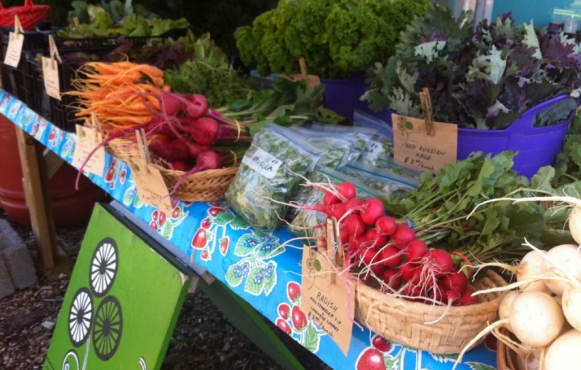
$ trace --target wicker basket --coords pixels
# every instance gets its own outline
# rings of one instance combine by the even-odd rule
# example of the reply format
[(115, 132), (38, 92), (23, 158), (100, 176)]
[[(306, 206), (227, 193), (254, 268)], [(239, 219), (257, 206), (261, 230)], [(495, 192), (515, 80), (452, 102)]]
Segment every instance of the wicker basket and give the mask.
[[(500, 340), (498, 340), (497, 349), (497, 370), (518, 370), (516, 366), (516, 353), (513, 351)], [(499, 328), (502, 335), (510, 336), (510, 332), (505, 328)]]
[[(391, 295), (385, 294), (365, 285), (357, 286), (355, 314), (356, 318), (370, 329), (380, 335), (399, 344), (439, 354), (453, 354), (458, 353), (480, 332), (490, 323), (498, 320), (498, 309), (501, 299), (505, 292), (492, 293), (481, 295), (481, 303), (462, 307), (451, 307), (443, 318), (438, 323), (427, 325), (423, 323), (436, 320), (444, 313), (446, 307), (408, 301)], [(487, 276), (476, 281), (472, 288), (478, 290), (508, 285), (503, 278), (493, 271), (489, 270)]]
[[(188, 176), (171, 196), (176, 199), (188, 202), (203, 201), (212, 201), (224, 199), (226, 191), (236, 175), (238, 167), (228, 167), (228, 168), (213, 170), (208, 170)], [(140, 155), (136, 144), (126, 140), (117, 139), (111, 141), (106, 148), (107, 152), (119, 159), (125, 162), (129, 162), (133, 159), (138, 159)], [(178, 181), (183, 176), (184, 172), (171, 170), (156, 166), (159, 169), (170, 192)]]
[(24, 6), (16, 7), (4, 8), (0, 1), (0, 26), (14, 26), (15, 16), (19, 16), (18, 17), (24, 30), (28, 31), (33, 30), (38, 22), (43, 19), (48, 19), (50, 11), (50, 5), (37, 5), (33, 4), (32, 0), (25, 0)]

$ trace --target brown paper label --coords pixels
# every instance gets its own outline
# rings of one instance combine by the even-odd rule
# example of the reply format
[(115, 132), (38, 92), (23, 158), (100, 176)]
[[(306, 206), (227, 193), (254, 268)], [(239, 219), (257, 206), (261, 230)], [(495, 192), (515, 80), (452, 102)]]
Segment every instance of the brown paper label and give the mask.
[(155, 207), (167, 214), (171, 214), (173, 210), (170, 197), (168, 196), (169, 192), (161, 174), (159, 170), (152, 165), (147, 165), (145, 161), (136, 161), (130, 164), (136, 185), (138, 194), (141, 201), (147, 204)]
[[(76, 142), (72, 165), (78, 168), (85, 162), (94, 148), (102, 142), (102, 134), (93, 128), (76, 125)], [(105, 165), (105, 150), (103, 146), (95, 151), (84, 166), (83, 170), (95, 174), (99, 176), (103, 176)]]
[(9, 39), (8, 46), (6, 51), (4, 63), (9, 66), (17, 68), (21, 57), (24, 39), (24, 35), (20, 33), (9, 32)]
[(48, 95), (56, 99), (61, 100), (60, 91), (59, 77), (58, 70), (58, 65), (56, 60), (46, 57), (42, 57), (43, 74), (44, 78), (44, 83), (45, 89)]
[(457, 148), (458, 136), (457, 125), (437, 122), (433, 122), (433, 135), (426, 134), (425, 120), (410, 117), (400, 116), (393, 114), (392, 117), (394, 136), (394, 156), (396, 161), (405, 166), (417, 169), (421, 171), (436, 171), (446, 164), (455, 164), (457, 159)]
[(325, 252), (318, 252), (311, 248), (305, 246), (303, 250), (302, 267), (301, 310), (332, 338), (346, 355), (349, 349), (352, 337), (355, 302), (355, 283), (334, 272), (341, 271), (341, 267), (334, 267), (335, 259)]

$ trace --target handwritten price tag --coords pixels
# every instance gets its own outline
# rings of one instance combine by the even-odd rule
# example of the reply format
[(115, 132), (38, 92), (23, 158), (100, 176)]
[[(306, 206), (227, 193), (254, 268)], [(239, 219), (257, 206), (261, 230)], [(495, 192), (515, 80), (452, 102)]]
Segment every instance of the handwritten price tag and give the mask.
[(4, 63), (9, 66), (17, 68), (21, 57), (24, 40), (24, 35), (20, 33), (9, 32), (9, 40), (8, 45), (5, 56)]
[(44, 83), (45, 89), (48, 95), (58, 100), (61, 100), (60, 90), (59, 75), (57, 61), (53, 59), (46, 57), (42, 57), (43, 74), (44, 78)]
[(89, 158), (89, 159), (82, 170), (84, 170), (99, 176), (103, 176), (105, 165), (105, 151), (104, 146), (98, 149), (89, 157), (89, 155), (102, 141), (102, 134), (93, 128), (76, 125), (76, 142), (72, 165), (78, 168)]
[(257, 148), (255, 152), (252, 156), (244, 156), (242, 163), (248, 166), (263, 176), (269, 179), (273, 179), (281, 166), (282, 162), (267, 152), (259, 148)]
[(446, 164), (455, 164), (457, 159), (457, 150), (458, 136), (457, 125), (445, 123), (433, 122), (433, 135), (426, 134), (425, 120), (410, 117), (400, 116), (393, 114), (392, 118), (394, 133), (394, 155), (395, 161), (405, 166), (417, 169), (421, 171), (436, 171)]
[[(303, 247), (302, 267), (301, 310), (310, 318), (336, 342), (346, 356), (351, 343), (355, 303), (355, 282), (347, 281), (344, 276), (336, 274), (335, 271), (340, 271), (342, 267), (336, 267), (333, 252), (329, 251), (320, 252), (308, 247)], [(333, 237), (328, 237), (334, 233), (327, 231), (328, 246), (335, 245)]]
[(145, 161), (138, 161), (140, 160), (131, 163), (131, 167), (133, 176), (134, 177), (139, 197), (142, 202), (155, 207), (167, 214), (171, 214), (173, 210), (167, 187), (159, 170), (152, 165), (148, 165)]

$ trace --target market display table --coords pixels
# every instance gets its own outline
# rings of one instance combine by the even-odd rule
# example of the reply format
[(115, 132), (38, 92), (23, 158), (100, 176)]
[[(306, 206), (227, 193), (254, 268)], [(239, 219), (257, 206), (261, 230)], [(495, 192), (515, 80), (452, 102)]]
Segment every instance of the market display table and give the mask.
[[(437, 355), (401, 346), (395, 343), (383, 342), (375, 348), (372, 344), (375, 334), (358, 324), (353, 327), (353, 337), (347, 356), (343, 355), (337, 344), (308, 318), (301, 317), (302, 312), (292, 308), (298, 306), (301, 295), (301, 244), (286, 242), (294, 237), (286, 228), (270, 233), (263, 233), (256, 230), (230, 210), (224, 202), (194, 203), (174, 202), (173, 214), (165, 214), (154, 208), (140, 202), (130, 169), (124, 162), (107, 155), (104, 176), (89, 175), (90, 179), (107, 192), (130, 212), (170, 242), (165, 245), (170, 254), (185, 265), (198, 270), (202, 267), (232, 291), (334, 369), (452, 369), (456, 355)], [(23, 103), (0, 89), (0, 112), (34, 138), (68, 162), (72, 163), (76, 138), (74, 134), (62, 131), (32, 111)], [(488, 370), (496, 368), (496, 352), (484, 343), (466, 355), (457, 370)]]

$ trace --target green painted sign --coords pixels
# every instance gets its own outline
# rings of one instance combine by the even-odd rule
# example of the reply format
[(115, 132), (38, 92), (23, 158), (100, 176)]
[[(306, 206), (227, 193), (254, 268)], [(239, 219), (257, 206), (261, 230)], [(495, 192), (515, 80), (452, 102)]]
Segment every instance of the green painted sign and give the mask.
[(43, 370), (109, 369), (138, 370), (160, 369), (189, 285), (189, 278), (152, 249), (138, 236), (101, 206), (97, 205), (93, 212), (62, 307)]

